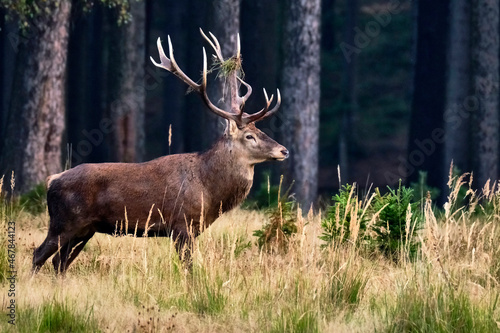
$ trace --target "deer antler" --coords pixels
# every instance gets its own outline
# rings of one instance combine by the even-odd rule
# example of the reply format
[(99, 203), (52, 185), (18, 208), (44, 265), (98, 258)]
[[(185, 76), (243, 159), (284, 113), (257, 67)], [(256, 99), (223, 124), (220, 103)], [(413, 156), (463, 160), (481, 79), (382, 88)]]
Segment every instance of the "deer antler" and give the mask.
[(175, 60), (173, 53), (173, 49), (170, 37), (168, 35), (169, 53), (170, 59), (165, 54), (159, 37), (157, 41), (157, 45), (160, 57), (160, 63), (157, 63), (151, 56), (150, 58), (154, 65), (160, 68), (162, 68), (172, 73), (178, 77), (190, 87), (201, 95), (205, 103), (211, 111), (224, 118), (238, 121), (237, 116), (219, 108), (212, 103), (208, 97), (206, 89), (206, 84), (207, 62), (205, 49), (203, 47), (203, 56), (204, 62), (203, 79), (202, 84), (198, 84), (193, 81), (180, 69)]
[(269, 99), (266, 91), (265, 88), (263, 90), (266, 101), (266, 105), (263, 109), (256, 113), (252, 114), (245, 114), (244, 120), (245, 119), (247, 119), (248, 123), (249, 123), (265, 119), (273, 114), (279, 109), (281, 102), (281, 97), (279, 89), (277, 89), (277, 101), (275, 106), (270, 110), (269, 109), (270, 106), (274, 97), (272, 94), (270, 99)]
[[(154, 65), (164, 69), (172, 73), (178, 77), (192, 89), (200, 94), (204, 102), (212, 112), (226, 119), (234, 120), (240, 128), (244, 127), (249, 124), (266, 118), (277, 111), (281, 102), (281, 98), (279, 90), (277, 90), (277, 102), (273, 109), (269, 110), (271, 104), (273, 99), (273, 94), (269, 100), (266, 90), (264, 88), (264, 94), (266, 101), (266, 105), (263, 109), (256, 113), (250, 114), (243, 112), (244, 105), (252, 93), (252, 87), (239, 77), (239, 64), (241, 64), (240, 43), (240, 38), (238, 33), (237, 38), (237, 55), (233, 57), (237, 64), (236, 68), (232, 69), (227, 75), (227, 79), (229, 83), (231, 102), (231, 112), (223, 110), (212, 103), (207, 94), (207, 58), (205, 48), (203, 48), (203, 67), (202, 84), (197, 84), (192, 80), (180, 69), (175, 60), (170, 36), (168, 36), (169, 54), (169, 59), (165, 54), (159, 37), (157, 41), (157, 46), (160, 57), (160, 63), (157, 63), (151, 56), (150, 58)], [(215, 36), (209, 31), (210, 39), (200, 27), (200, 31), (205, 40), (208, 42), (215, 52), (215, 56), (222, 65), (225, 61), (221, 49), (220, 44)], [(239, 96), (240, 83), (248, 89), (244, 96)]]

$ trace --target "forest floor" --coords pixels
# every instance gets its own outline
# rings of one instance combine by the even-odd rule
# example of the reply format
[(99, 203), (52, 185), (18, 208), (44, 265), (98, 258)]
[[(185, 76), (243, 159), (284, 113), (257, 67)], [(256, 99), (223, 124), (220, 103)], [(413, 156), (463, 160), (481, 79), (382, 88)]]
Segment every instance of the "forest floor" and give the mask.
[[(64, 277), (55, 276), (50, 259), (36, 276), (31, 274), (32, 250), (44, 240), (48, 225), (48, 213), (34, 215), (21, 211), (9, 212), (9, 205), (2, 207), (2, 230), (8, 230), (9, 221), (15, 222), (15, 267), (17, 274), (15, 281), (9, 281), (8, 252), (9, 238), (2, 238), (2, 307), (4, 314), (0, 322), (0, 332), (314, 332), (488, 332), (500, 330), (500, 310), (498, 306), (500, 272), (500, 235), (498, 207), (500, 195), (496, 193), (494, 210), (483, 214), (470, 214), (470, 207), (454, 207), (450, 205), (445, 213), (436, 214), (430, 209), (425, 210), (425, 227), (416, 234), (420, 247), (415, 260), (391, 260), (378, 253), (368, 251), (358, 242), (321, 247), (321, 215), (311, 213), (298, 221), (298, 231), (293, 237), (286, 252), (259, 250), (253, 233), (269, 220), (262, 211), (237, 209), (224, 215), (200, 236), (195, 244), (194, 263), (191, 271), (184, 269), (169, 238), (143, 238), (96, 235), (86, 246)], [(9, 306), (15, 300), (15, 326), (9, 324)], [(15, 290), (15, 297), (10, 297), (8, 288)]]

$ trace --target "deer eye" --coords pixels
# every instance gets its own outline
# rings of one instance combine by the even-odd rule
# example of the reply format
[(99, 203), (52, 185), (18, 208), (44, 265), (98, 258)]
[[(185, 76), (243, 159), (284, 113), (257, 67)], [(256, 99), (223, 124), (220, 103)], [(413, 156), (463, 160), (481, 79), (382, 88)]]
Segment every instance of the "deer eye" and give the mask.
[(254, 140), (255, 142), (255, 138), (251, 135), (246, 135), (246, 139), (249, 140)]

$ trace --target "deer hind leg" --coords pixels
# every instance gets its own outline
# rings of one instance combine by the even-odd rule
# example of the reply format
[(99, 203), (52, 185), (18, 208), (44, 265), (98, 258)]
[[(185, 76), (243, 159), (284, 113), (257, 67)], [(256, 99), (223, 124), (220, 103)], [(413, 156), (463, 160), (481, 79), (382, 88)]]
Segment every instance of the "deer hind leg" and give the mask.
[(37, 273), (49, 257), (53, 255), (59, 248), (61, 243), (67, 242), (65, 238), (60, 235), (55, 235), (49, 231), (49, 233), (44, 241), (39, 247), (34, 250), (32, 272)]
[(69, 266), (79, 254), (86, 244), (93, 236), (96, 232), (92, 231), (84, 236), (74, 237), (67, 242), (62, 246), (60, 250), (54, 257), (52, 261), (56, 273), (60, 273), (64, 274)]

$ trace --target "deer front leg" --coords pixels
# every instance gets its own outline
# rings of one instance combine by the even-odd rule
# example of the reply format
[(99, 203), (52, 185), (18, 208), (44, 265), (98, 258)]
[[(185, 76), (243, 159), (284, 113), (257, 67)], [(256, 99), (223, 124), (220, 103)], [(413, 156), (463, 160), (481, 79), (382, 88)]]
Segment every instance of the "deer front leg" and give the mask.
[(194, 241), (198, 234), (198, 233), (189, 232), (184, 229), (179, 230), (172, 230), (172, 238), (174, 242), (176, 250), (179, 256), (180, 261), (184, 263), (189, 269), (192, 267), (192, 257)]

